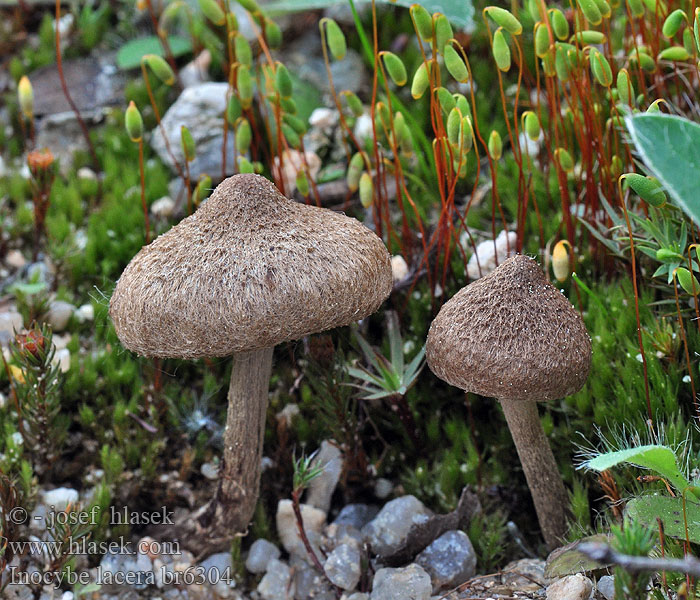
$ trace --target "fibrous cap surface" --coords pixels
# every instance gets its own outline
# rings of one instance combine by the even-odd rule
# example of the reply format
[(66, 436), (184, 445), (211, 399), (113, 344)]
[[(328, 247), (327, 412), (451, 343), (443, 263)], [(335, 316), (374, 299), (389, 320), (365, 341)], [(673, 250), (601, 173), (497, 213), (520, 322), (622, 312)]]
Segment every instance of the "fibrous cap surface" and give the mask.
[(438, 377), (463, 390), (498, 399), (536, 401), (562, 398), (579, 390), (587, 378), (591, 360), (591, 342), (582, 319), (563, 294), (550, 284), (535, 261), (519, 254), (503, 262), (495, 271), (463, 288), (442, 307), (429, 330), (426, 352), (428, 365)]
[(224, 180), (200, 209), (144, 248), (131, 261), (119, 279), (110, 302), (110, 314), (120, 341), (129, 349), (145, 356), (191, 358), (227, 356), (237, 352), (260, 349), (359, 320), (374, 312), (392, 290), (391, 259), (381, 239), (356, 220), (329, 210), (300, 204), (283, 197), (271, 182), (258, 175), (237, 175)]

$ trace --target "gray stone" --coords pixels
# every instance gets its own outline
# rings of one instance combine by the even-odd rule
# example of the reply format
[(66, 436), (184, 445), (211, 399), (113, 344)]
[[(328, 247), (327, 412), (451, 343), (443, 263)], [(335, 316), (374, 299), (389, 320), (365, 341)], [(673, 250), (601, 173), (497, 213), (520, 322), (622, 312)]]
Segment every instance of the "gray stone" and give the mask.
[(385, 556), (395, 551), (404, 540), (413, 526), (426, 522), (434, 514), (412, 495), (407, 495), (395, 499), (389, 502), (383, 507), (375, 518), (362, 529), (363, 538), (370, 544), (373, 551), (380, 556)]
[(325, 577), (313, 566), (304, 560), (293, 555), (290, 559), (290, 563), (293, 573), (294, 600), (335, 600), (335, 595), (332, 591)]
[[(141, 558), (145, 555), (135, 555), (119, 553), (106, 553), (102, 558), (100, 566), (101, 579), (103, 583), (102, 591), (108, 592), (113, 591), (117, 591), (131, 588), (135, 590), (143, 590), (153, 583), (154, 575), (152, 564), (137, 564), (137, 557)], [(129, 585), (118, 583), (127, 580), (128, 577)]]
[(357, 592), (347, 597), (347, 600), (370, 600), (370, 596), (368, 594), (360, 592)]
[(334, 549), (328, 556), (324, 565), (324, 571), (332, 583), (341, 588), (348, 591), (353, 590), (357, 587), (361, 574), (361, 556), (359, 551), (356, 546), (348, 544), (341, 544)]
[[(172, 154), (180, 165), (184, 169), (184, 156), (180, 142), (181, 126), (185, 125), (192, 135), (196, 150), (196, 157), (189, 165), (191, 180), (195, 181), (203, 174), (208, 174), (215, 182), (221, 179), (224, 113), (227, 102), (226, 98), (228, 87), (226, 83), (209, 82), (186, 88), (165, 114), (162, 119), (162, 128), (156, 127), (151, 138), (151, 145), (163, 161), (177, 174), (177, 169), (167, 148), (163, 132), (168, 140)], [(229, 130), (227, 140), (227, 157), (226, 174), (232, 174), (235, 168), (234, 163), (235, 145), (233, 131)]]
[(362, 533), (356, 528), (351, 525), (333, 523), (326, 527), (325, 531), (326, 541), (326, 547), (331, 550), (343, 544), (353, 546), (359, 550), (363, 545)]
[(210, 556), (200, 563), (200, 566), (203, 570), (207, 582), (217, 598), (226, 599), (233, 597), (235, 584), (233, 580), (233, 569), (230, 552), (221, 552)]
[(261, 597), (265, 600), (288, 600), (288, 596), (287, 592), (291, 578), (291, 570), (286, 564), (276, 559), (271, 559), (268, 564), (268, 570), (258, 585), (257, 590)]
[(0, 312), (0, 334), (5, 333), (8, 340), (13, 338), (16, 332), (22, 331), (23, 325), (23, 319), (22, 315), (14, 310), (8, 310), (10, 311)]
[(606, 575), (599, 578), (596, 584), (597, 592), (605, 598), (605, 600), (614, 600), (615, 595), (614, 584), (614, 577), (612, 576)]
[(380, 499), (384, 499), (388, 498), (393, 491), (393, 485), (391, 481), (385, 478), (378, 478), (375, 483), (374, 491), (376, 496)]
[(248, 571), (255, 574), (264, 573), (267, 569), (269, 562), (274, 559), (278, 559), (281, 553), (278, 547), (265, 539), (258, 539), (251, 545), (245, 565)]
[(66, 329), (72, 315), (73, 315), (75, 308), (70, 302), (60, 301), (51, 301), (47, 316), (47, 320), (54, 332), (60, 332)]
[(434, 591), (447, 587), (454, 587), (474, 576), (476, 569), (476, 554), (469, 538), (463, 531), (453, 530), (444, 533), (436, 539), (416, 557), (416, 563), (423, 567), (430, 575)]
[(350, 525), (360, 530), (377, 515), (379, 511), (378, 507), (365, 504), (348, 504), (342, 508), (340, 512), (333, 522), (335, 524), (341, 524)]
[(415, 564), (402, 568), (386, 568), (378, 570), (375, 575), (370, 600), (429, 600), (431, 596), (431, 584), (430, 577), (423, 568)]
[[(299, 535), (295, 514), (294, 516), (292, 501), (287, 499), (279, 500), (276, 518), (277, 532), (283, 546), (288, 553), (296, 555), (309, 561), (308, 553)], [(314, 507), (301, 503), (300, 508), (305, 532), (314, 551), (318, 557), (322, 531), (325, 524), (326, 513)]]
[(342, 454), (339, 448), (325, 439), (321, 444), (320, 448), (313, 461), (313, 466), (323, 468), (323, 471), (310, 482), (305, 502), (327, 513), (330, 507), (332, 497), (340, 477), (343, 465)]
[(575, 574), (560, 579), (549, 585), (546, 592), (546, 596), (547, 600), (586, 600), (590, 597), (593, 587), (591, 580), (587, 577), (581, 574)]

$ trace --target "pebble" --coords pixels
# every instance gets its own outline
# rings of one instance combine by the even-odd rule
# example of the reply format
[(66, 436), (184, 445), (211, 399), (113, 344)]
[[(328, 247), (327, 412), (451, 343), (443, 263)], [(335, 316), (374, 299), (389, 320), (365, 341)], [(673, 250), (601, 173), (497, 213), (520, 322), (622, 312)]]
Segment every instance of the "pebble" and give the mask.
[(233, 569), (230, 552), (221, 552), (209, 556), (199, 565), (205, 575), (208, 584), (215, 593), (217, 598), (226, 599), (233, 597), (235, 584), (233, 580)]
[(0, 340), (6, 340), (8, 341), (14, 337), (15, 333), (21, 331), (23, 327), (23, 318), (21, 314), (11, 309), (10, 311), (0, 312)]
[[(227, 101), (228, 84), (220, 82), (208, 82), (186, 88), (163, 116), (161, 123), (167, 137), (171, 141), (170, 146), (172, 153), (181, 166), (185, 161), (181, 143), (173, 143), (172, 140), (180, 140), (181, 126), (185, 125), (192, 135), (197, 152), (194, 159), (189, 165), (191, 180), (195, 181), (203, 174), (207, 173), (216, 180), (221, 177), (221, 165), (223, 138), (223, 114), (226, 109)], [(174, 173), (178, 171), (166, 146), (161, 128), (157, 127), (153, 132), (150, 143), (163, 162), (167, 164)], [(227, 158), (226, 173), (234, 173), (235, 137), (230, 130), (227, 137)]]
[(423, 568), (415, 564), (411, 564), (403, 568), (384, 568), (377, 571), (374, 578), (370, 600), (430, 600), (432, 587), (430, 577)]
[(293, 574), (294, 600), (335, 600), (335, 596), (331, 590), (326, 578), (312, 566), (307, 562), (298, 557), (292, 556), (290, 560), (290, 564)]
[(334, 522), (326, 528), (325, 532), (327, 548), (332, 550), (338, 546), (345, 544), (360, 549), (363, 545), (362, 533), (355, 527), (351, 525)]
[[(493, 240), (486, 240), (478, 244), (474, 253), (470, 258), (467, 265), (467, 271), (470, 279), (477, 279), (491, 273), (497, 265), (516, 253), (517, 234), (514, 232), (508, 232), (503, 230), (496, 236), (495, 245)], [(466, 248), (470, 246), (469, 239), (461, 241)]]
[(339, 112), (326, 107), (319, 107), (314, 110), (309, 117), (309, 126), (324, 129), (328, 129), (334, 127), (339, 121)]
[(205, 477), (210, 480), (217, 480), (219, 475), (219, 470), (218, 465), (208, 462), (206, 462), (201, 465), (200, 470), (201, 474)]
[(67, 372), (70, 368), (71, 358), (70, 351), (66, 348), (62, 348), (55, 353), (53, 358), (51, 362), (53, 366), (58, 366), (60, 371), (63, 373)]
[(614, 584), (614, 576), (606, 575), (601, 577), (597, 580), (596, 587), (597, 591), (607, 600), (614, 600), (615, 595)]
[(252, 573), (258, 574), (266, 572), (270, 561), (278, 559), (281, 553), (278, 547), (267, 540), (263, 539), (258, 539), (251, 545), (245, 565), (247, 570)]
[(170, 217), (174, 212), (175, 206), (175, 202), (171, 197), (167, 196), (163, 196), (151, 204), (150, 209), (151, 212), (154, 216), (164, 218)]
[(368, 594), (361, 592), (356, 592), (347, 597), (343, 596), (342, 595), (341, 600), (344, 600), (346, 597), (346, 600), (370, 600), (370, 596)]
[(267, 571), (257, 587), (257, 591), (264, 600), (288, 600), (287, 590), (289, 586), (291, 578), (291, 570), (286, 564), (276, 559), (269, 560)]
[(58, 332), (65, 330), (74, 312), (75, 308), (71, 303), (59, 300), (57, 301), (52, 301), (47, 314), (47, 321), (51, 326), (53, 331)]
[(359, 582), (361, 574), (361, 556), (359, 550), (355, 546), (348, 544), (341, 544), (334, 549), (328, 556), (324, 565), (324, 571), (331, 582), (342, 589), (350, 591), (355, 589)]
[(546, 600), (586, 600), (590, 597), (593, 587), (591, 580), (587, 577), (581, 574), (575, 574), (560, 579), (549, 585), (546, 592)]
[(375, 518), (362, 529), (363, 538), (370, 544), (373, 551), (380, 556), (390, 555), (402, 543), (413, 526), (426, 521), (434, 514), (412, 495), (406, 495), (390, 501), (382, 508)]
[(332, 523), (339, 525), (350, 525), (360, 530), (375, 517), (379, 511), (378, 507), (365, 504), (358, 503), (356, 504), (348, 504), (342, 508), (340, 512)]
[(75, 489), (63, 487), (59, 487), (52, 490), (42, 492), (42, 503), (53, 511), (64, 511), (68, 504), (77, 504), (79, 497), (79, 492)]
[(325, 439), (321, 444), (320, 448), (313, 460), (313, 467), (322, 467), (322, 471), (319, 475), (312, 479), (309, 485), (305, 502), (327, 513), (330, 509), (331, 499), (341, 475), (343, 463), (341, 450), (335, 445)]
[(408, 266), (403, 256), (399, 255), (394, 255), (391, 259), (391, 265), (393, 281), (395, 282), (403, 280), (407, 276), (409, 271)]
[(22, 268), (26, 265), (26, 260), (23, 255), (20, 251), (16, 249), (8, 250), (5, 260), (5, 265), (11, 268), (18, 270)]
[(94, 320), (94, 308), (91, 303), (82, 305), (75, 311), (75, 315), (79, 322), (82, 323)]
[(471, 578), (475, 575), (477, 558), (471, 541), (463, 531), (452, 530), (446, 532), (437, 538), (417, 556), (416, 563), (424, 568), (430, 575), (435, 593), (441, 588), (450, 587), (455, 587)]
[[(287, 499), (279, 500), (276, 518), (277, 532), (283, 546), (288, 553), (296, 555), (304, 559), (308, 559), (307, 552), (299, 535), (295, 516), (293, 510), (292, 500)], [(318, 557), (319, 554), (318, 548), (320, 544), (322, 530), (326, 520), (326, 513), (312, 506), (301, 504), (300, 508), (305, 531), (311, 545)]]
[[(291, 196), (297, 188), (296, 181), (297, 176), (300, 171), (306, 172), (308, 179), (315, 180), (321, 167), (321, 160), (315, 152), (311, 151), (307, 151), (303, 154), (297, 150), (291, 149), (282, 151), (282, 176), (286, 195)], [(275, 168), (279, 170), (280, 159), (275, 156), (274, 161)]]
[(375, 496), (380, 499), (385, 499), (389, 497), (393, 491), (393, 485), (391, 481), (385, 478), (378, 478), (375, 483), (374, 490)]

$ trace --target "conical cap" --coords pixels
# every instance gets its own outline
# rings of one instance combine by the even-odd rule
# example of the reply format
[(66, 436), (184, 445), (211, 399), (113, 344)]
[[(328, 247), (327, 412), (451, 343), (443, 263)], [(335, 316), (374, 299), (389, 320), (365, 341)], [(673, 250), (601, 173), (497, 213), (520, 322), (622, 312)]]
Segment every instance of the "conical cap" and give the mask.
[(271, 182), (259, 175), (237, 175), (224, 180), (198, 210), (144, 248), (131, 261), (119, 279), (110, 302), (110, 312), (118, 337), (125, 347), (145, 356), (191, 358), (224, 356), (267, 347), (359, 320), (374, 312), (393, 288), (390, 257), (381, 239), (356, 220), (329, 210), (301, 204), (283, 197)]
[(465, 287), (444, 304), (429, 330), (426, 353), (429, 366), (438, 377), (463, 390), (498, 399), (536, 401), (562, 398), (580, 390), (587, 377), (591, 360), (591, 342), (582, 319), (563, 294), (550, 284), (535, 261), (519, 254), (507, 260), (491, 273)]

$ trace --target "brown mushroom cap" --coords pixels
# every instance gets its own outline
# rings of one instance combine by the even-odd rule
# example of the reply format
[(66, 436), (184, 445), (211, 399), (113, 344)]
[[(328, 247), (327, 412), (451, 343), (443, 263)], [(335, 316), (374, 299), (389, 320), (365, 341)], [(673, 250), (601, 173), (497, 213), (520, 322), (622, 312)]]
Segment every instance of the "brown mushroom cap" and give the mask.
[(426, 349), (427, 363), (436, 375), (456, 387), (485, 396), (506, 400), (540, 401), (562, 398), (580, 390), (587, 377), (591, 360), (591, 342), (582, 319), (563, 294), (547, 281), (543, 272), (534, 260), (521, 254), (508, 259), (490, 274), (466, 286), (445, 303), (430, 327)]
[(110, 302), (110, 314), (122, 345), (145, 356), (191, 358), (224, 356), (269, 347), (313, 333), (348, 324), (372, 314), (387, 297), (392, 287), (390, 256), (381, 239), (356, 220), (329, 210), (293, 202), (281, 195), (273, 184), (259, 175), (237, 175), (224, 180), (198, 210), (144, 248), (131, 261), (119, 279)]

